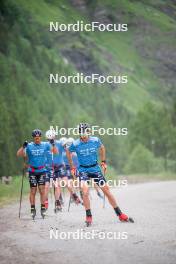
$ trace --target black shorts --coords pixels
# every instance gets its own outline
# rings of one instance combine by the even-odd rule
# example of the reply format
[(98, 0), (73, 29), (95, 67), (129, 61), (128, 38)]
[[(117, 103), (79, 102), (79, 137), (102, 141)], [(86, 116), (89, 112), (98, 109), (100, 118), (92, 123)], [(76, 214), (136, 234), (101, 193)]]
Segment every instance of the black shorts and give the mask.
[(45, 183), (46, 173), (44, 172), (37, 172), (39, 173), (35, 172), (29, 172), (29, 181), (30, 187), (37, 187), (38, 184), (38, 186), (41, 185), (45, 185)]
[(84, 181), (89, 182), (91, 178), (92, 179), (93, 179), (95, 183), (101, 187), (102, 186), (103, 188), (104, 184), (105, 186), (106, 180), (103, 175), (100, 169), (99, 171), (95, 172), (79, 172), (79, 177), (80, 181)]
[(54, 166), (54, 174), (53, 178), (54, 182), (57, 178), (61, 178), (66, 177), (66, 173), (65, 166), (63, 165), (59, 165), (61, 166)]

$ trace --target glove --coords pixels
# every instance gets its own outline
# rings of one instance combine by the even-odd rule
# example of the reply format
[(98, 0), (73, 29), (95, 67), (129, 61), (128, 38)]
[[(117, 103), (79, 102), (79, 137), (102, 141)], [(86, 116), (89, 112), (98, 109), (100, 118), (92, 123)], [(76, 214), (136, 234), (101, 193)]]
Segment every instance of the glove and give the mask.
[(107, 170), (107, 165), (106, 161), (102, 161), (101, 164), (101, 166), (104, 172)]
[(73, 167), (69, 170), (71, 170), (71, 174), (74, 176), (76, 176), (76, 167)]
[(26, 140), (23, 144), (23, 148), (26, 148), (28, 144), (28, 142)]
[(54, 146), (55, 144), (54, 139), (52, 139), (48, 142), (50, 142), (50, 144)]

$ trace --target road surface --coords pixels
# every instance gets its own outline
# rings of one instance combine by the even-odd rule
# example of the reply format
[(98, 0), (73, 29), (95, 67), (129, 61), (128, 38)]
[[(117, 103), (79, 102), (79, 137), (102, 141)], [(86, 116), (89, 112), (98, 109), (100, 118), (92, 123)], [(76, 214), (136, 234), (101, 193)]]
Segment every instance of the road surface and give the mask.
[[(118, 200), (123, 211), (134, 217), (136, 223), (123, 223), (119, 222), (111, 208), (106, 201), (105, 209), (102, 208), (102, 200), (98, 198), (94, 190), (91, 191), (91, 197), (92, 209), (94, 220), (92, 227), (87, 228), (84, 223), (85, 213), (82, 206), (77, 206), (71, 203), (70, 213), (67, 212), (69, 196), (65, 196), (65, 206), (63, 212), (56, 215), (53, 212), (53, 208), (50, 202), (50, 208), (46, 219), (41, 219), (39, 210), (35, 221), (31, 221), (29, 213), (29, 204), (27, 200), (22, 203), (22, 217), (20, 221), (18, 218), (18, 203), (0, 209), (0, 264), (21, 264), (43, 263), (58, 264), (75, 264), (79, 263), (84, 264), (109, 264), (128, 264), (176, 264), (176, 181), (168, 182), (156, 182), (131, 185), (121, 188), (112, 190)], [(115, 238), (108, 239), (107, 234), (116, 234)], [(86, 239), (83, 235), (92, 234), (91, 239)], [(79, 235), (77, 240), (69, 231)]]

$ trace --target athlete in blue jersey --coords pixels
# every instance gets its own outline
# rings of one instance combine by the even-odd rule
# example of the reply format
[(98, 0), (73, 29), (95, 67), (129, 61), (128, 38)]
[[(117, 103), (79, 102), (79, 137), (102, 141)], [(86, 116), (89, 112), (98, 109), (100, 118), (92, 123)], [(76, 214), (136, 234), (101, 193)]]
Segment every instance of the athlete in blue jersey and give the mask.
[[(66, 153), (66, 148), (70, 147), (70, 146), (74, 141), (74, 139), (72, 138), (67, 138), (69, 139), (65, 142), (65, 146), (63, 154), (63, 158), (66, 170), (66, 175), (70, 181), (71, 179), (72, 181), (73, 177), (71, 173), (70, 166)], [(79, 166), (78, 157), (77, 159), (77, 154), (74, 152), (72, 152), (72, 159), (74, 166), (74, 167), (78, 168)]]
[(30, 186), (30, 192), (31, 214), (33, 218), (34, 218), (36, 214), (35, 203), (35, 198), (37, 190), (37, 185), (39, 190), (41, 203), (41, 213), (44, 218), (45, 212), (45, 184), (46, 170), (47, 172), (46, 165), (46, 156), (48, 151), (49, 151), (55, 154), (58, 152), (57, 148), (55, 147), (53, 142), (48, 143), (44, 142), (41, 141), (42, 132), (38, 129), (34, 129), (36, 130), (33, 130), (32, 135), (34, 141), (30, 143), (26, 141), (24, 142), (23, 147), (20, 148), (17, 152), (17, 156), (21, 156), (27, 159), (28, 163), (29, 180)]
[[(70, 137), (71, 138), (68, 138), (65, 144), (65, 151), (63, 153), (63, 157), (65, 165), (66, 171), (66, 175), (68, 179), (68, 183), (69, 187), (71, 187), (74, 192), (71, 197), (71, 202), (74, 201), (78, 204), (79, 203), (81, 202), (82, 203), (76, 193), (76, 187), (79, 187), (79, 178), (77, 178), (77, 184), (76, 186), (73, 186), (73, 177), (71, 171), (70, 166), (66, 153), (66, 148), (69, 148), (72, 143), (73, 143), (74, 139)], [(79, 165), (77, 156), (78, 155), (74, 152), (71, 153), (72, 157), (72, 160), (75, 168), (78, 168)], [(75, 173), (76, 177), (77, 177), (77, 173)], [(77, 172), (77, 169), (76, 170)]]
[[(70, 147), (66, 151), (68, 159), (70, 164), (71, 170), (73, 175), (75, 175), (75, 168), (73, 164), (71, 152), (76, 152), (78, 158), (79, 164), (79, 169), (78, 167), (80, 182), (81, 180), (81, 186), (83, 193), (83, 200), (86, 212), (86, 221), (87, 225), (91, 224), (92, 220), (92, 215), (90, 207), (90, 202), (88, 192), (88, 186), (87, 181), (93, 179), (96, 184), (100, 187), (104, 194), (108, 199), (109, 203), (111, 204), (114, 209), (117, 216), (119, 217), (120, 221), (129, 221), (129, 217), (123, 213), (122, 213), (120, 209), (117, 205), (116, 201), (109, 188), (103, 175), (102, 170), (105, 172), (107, 168), (106, 159), (105, 148), (101, 141), (98, 137), (94, 137), (90, 136), (90, 126), (86, 123), (80, 123), (79, 128), (80, 138), (74, 141)], [(98, 154), (99, 152), (101, 163), (101, 169), (98, 163)]]
[(50, 184), (52, 175), (53, 175), (54, 186), (55, 194), (55, 212), (59, 211), (63, 208), (62, 207), (60, 199), (61, 193), (61, 186), (66, 186), (74, 199), (75, 202), (78, 203), (80, 202), (79, 199), (73, 190), (73, 186), (69, 184), (67, 175), (66, 174), (65, 166), (63, 156), (63, 152), (65, 151), (62, 140), (60, 141), (56, 140), (54, 135), (52, 131), (51, 132), (50, 130), (46, 132), (46, 138), (50, 140), (52, 135), (52, 140), (54, 141), (56, 148), (57, 146), (58, 153), (54, 155), (51, 154), (53, 153), (48, 153), (47, 158), (47, 168), (48, 168), (45, 186), (45, 191), (46, 197), (45, 204), (46, 208), (48, 205), (48, 201), (47, 201)]
[(68, 165), (68, 160), (66, 156), (66, 149), (68, 146), (69, 145), (74, 141), (72, 140), (74, 139), (71, 138), (67, 139), (63, 141), (61, 139), (62, 144), (64, 148), (64, 151), (62, 153), (62, 157), (64, 162), (65, 170), (65, 176), (62, 180), (66, 181), (65, 182), (64, 187), (65, 185), (70, 193), (72, 199), (76, 204), (80, 204), (81, 202), (79, 198), (75, 192), (73, 185), (73, 178), (71, 173), (69, 163)]
[[(48, 209), (48, 197), (49, 189), (50, 187), (54, 187), (55, 205), (55, 212), (60, 211), (62, 208), (60, 201), (61, 189), (59, 183), (59, 177), (64, 177), (65, 175), (64, 164), (62, 156), (62, 153), (64, 149), (60, 143), (61, 142), (56, 141), (55, 138), (55, 134), (54, 130), (48, 130), (46, 133), (46, 137), (48, 141), (53, 140), (54, 143), (55, 141), (55, 146), (57, 147), (58, 153), (54, 155), (49, 151), (47, 152), (46, 163), (47, 171), (45, 181), (45, 208)], [(54, 180), (54, 185), (52, 184), (53, 182)]]

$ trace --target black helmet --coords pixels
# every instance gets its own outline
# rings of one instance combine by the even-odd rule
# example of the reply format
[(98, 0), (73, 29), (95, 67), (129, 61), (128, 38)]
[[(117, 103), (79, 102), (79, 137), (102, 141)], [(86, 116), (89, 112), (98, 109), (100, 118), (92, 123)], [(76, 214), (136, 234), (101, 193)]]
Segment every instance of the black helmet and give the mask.
[(79, 134), (86, 134), (90, 133), (90, 125), (87, 123), (80, 123), (79, 126)]
[(32, 131), (32, 137), (41, 136), (42, 136), (42, 134), (41, 130), (37, 129), (36, 129)]

